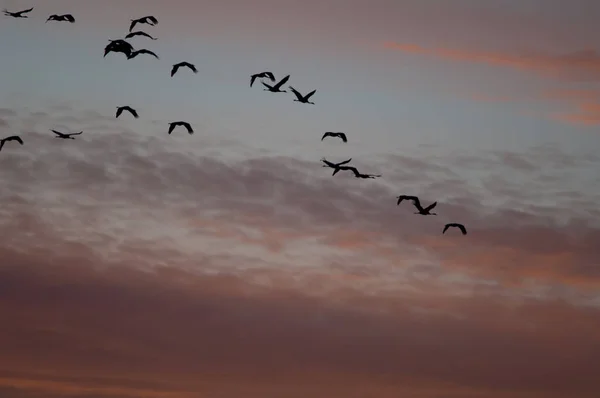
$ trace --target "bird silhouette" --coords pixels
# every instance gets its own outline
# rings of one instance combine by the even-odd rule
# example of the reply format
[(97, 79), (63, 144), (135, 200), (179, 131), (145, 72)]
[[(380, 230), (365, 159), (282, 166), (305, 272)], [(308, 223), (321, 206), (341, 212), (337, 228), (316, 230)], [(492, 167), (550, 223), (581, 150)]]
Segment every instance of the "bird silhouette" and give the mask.
[(72, 23), (76, 22), (75, 21), (75, 18), (70, 14), (65, 14), (61, 15), (53, 14), (54, 15), (50, 15), (46, 21), (46, 23), (49, 21), (66, 21)]
[(195, 65), (192, 64), (184, 61), (173, 65), (171, 72), (171, 77), (173, 77), (175, 73), (179, 70), (180, 67), (186, 67), (190, 69), (194, 73), (198, 73), (197, 69), (196, 69)]
[(311, 97), (315, 94), (316, 90), (314, 90), (304, 96), (299, 92), (291, 86), (289, 86), (289, 87), (292, 92), (296, 97), (295, 101), (308, 104), (313, 104), (315, 103), (309, 101), (310, 96)]
[(115, 40), (109, 39), (109, 44), (105, 47), (104, 52), (104, 57), (111, 52), (119, 52), (125, 54), (128, 58), (134, 50), (133, 46), (125, 40), (121, 39), (117, 39)]
[(136, 57), (137, 55), (142, 54), (146, 54), (151, 55), (158, 59), (160, 58), (153, 52), (149, 50), (145, 49), (142, 49), (133, 51), (127, 56), (128, 59), (132, 59)]
[(23, 141), (20, 136), (16, 135), (11, 136), (7, 137), (0, 139), (0, 149), (1, 151), (5, 143), (11, 141), (15, 141), (21, 144), (22, 145), (24, 144)]
[(152, 40), (157, 40), (157, 38), (155, 38), (147, 33), (146, 33), (142, 31), (134, 31), (136, 32), (131, 32), (126, 35), (125, 38), (126, 39), (132, 38), (136, 36), (142, 36), (150, 38)]
[(346, 143), (347, 141), (347, 137), (345, 133), (341, 132), (326, 132), (322, 137), (321, 141), (322, 141), (327, 137), (338, 137), (342, 139), (342, 141)]
[(178, 122), (173, 122), (169, 123), (170, 128), (169, 126), (168, 134), (171, 134), (175, 128), (177, 126), (181, 126), (185, 127), (190, 135), (194, 133), (194, 131), (189, 123), (182, 121), (176, 121)]
[(350, 162), (352, 158), (346, 160), (338, 163), (335, 163), (331, 162), (324, 158), (320, 159), (324, 163), (323, 167), (327, 167), (335, 169), (332, 175), (332, 176), (336, 174), (340, 169), (341, 166), (346, 164)]
[(351, 166), (340, 166), (334, 171), (333, 175), (335, 175), (338, 171), (342, 170), (343, 171), (352, 171), (354, 175), (356, 178), (369, 179), (374, 179), (382, 176), (381, 175), (367, 174), (360, 173), (355, 167)]
[(129, 32), (131, 32), (135, 26), (135, 25), (139, 23), (142, 24), (148, 24), (152, 26), (158, 24), (158, 20), (153, 16), (146, 16), (141, 18), (135, 19), (131, 19), (131, 23), (130, 25)]
[(288, 92), (285, 90), (281, 90), (281, 87), (289, 80), (290, 76), (291, 75), (287, 75), (276, 84), (272, 86), (264, 82), (260, 82), (266, 87), (263, 91), (278, 92)]
[(272, 81), (275, 81), (275, 78), (273, 73), (271, 72), (265, 71), (267, 72), (263, 72), (251, 75), (250, 87), (252, 87), (253, 84), (257, 77), (258, 78), (267, 78)]
[(461, 230), (462, 234), (465, 235), (467, 234), (467, 231), (464, 225), (457, 223), (449, 223), (445, 225), (445, 226), (442, 233), (444, 234), (450, 227), (455, 227)]
[(7, 16), (9, 16), (15, 18), (28, 18), (28, 15), (24, 15), (22, 14), (26, 14), (32, 11), (34, 9), (33, 7), (29, 9), (16, 12), (10, 12), (5, 9), (3, 9), (4, 14)]
[(78, 133), (62, 133), (55, 130), (50, 130), (57, 136), (54, 138), (69, 139), (75, 139), (75, 138), (71, 136), (80, 135), (84, 132), (82, 131)]
[(413, 214), (428, 215), (438, 215), (435, 213), (431, 213), (430, 211), (437, 206), (437, 202), (432, 203), (432, 204), (425, 208), (421, 206), (419, 198), (417, 196), (401, 195), (396, 198), (398, 198), (397, 205), (398, 205), (404, 200), (409, 200), (413, 202), (413, 206), (419, 211)]
[(137, 119), (139, 116), (136, 110), (132, 108), (129, 106), (118, 106), (117, 109), (116, 114), (116, 118), (119, 118), (123, 111), (127, 111)]

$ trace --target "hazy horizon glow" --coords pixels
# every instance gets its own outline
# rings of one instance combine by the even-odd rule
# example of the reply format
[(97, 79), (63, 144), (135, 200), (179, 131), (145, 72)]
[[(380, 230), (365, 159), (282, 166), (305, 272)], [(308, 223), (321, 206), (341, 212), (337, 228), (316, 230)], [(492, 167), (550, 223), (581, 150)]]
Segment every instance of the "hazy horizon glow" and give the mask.
[[(477, 0), (277, 1), (273, 0), (171, 1), (90, 2), (58, 0), (36, 3), (8, 0), (1, 5), (12, 11), (35, 6), (29, 19), (0, 18), (0, 137), (20, 133), (26, 145), (7, 143), (0, 153), (0, 395), (4, 398), (65, 397), (108, 398), (284, 397), (591, 398), (600, 394), (597, 370), (600, 366), (600, 95), (599, 2), (590, 0)], [(138, 27), (159, 39), (132, 38), (133, 47), (154, 50), (161, 58), (101, 55), (107, 42), (125, 36), (131, 18), (155, 14), (159, 25)], [(249, 86), (250, 74), (270, 70), (304, 93), (316, 89), (313, 106), (293, 102), (290, 94), (274, 94)], [(334, 176), (318, 162), (322, 156), (337, 162), (349, 158), (361, 171), (384, 175), (379, 180), (359, 180), (347, 175)], [(418, 195), (426, 202), (438, 201), (437, 217), (419, 217), (408, 203), (396, 206), (396, 195)], [(168, 121), (189, 120), (196, 132), (167, 135)], [(170, 78), (171, 64), (186, 60), (199, 67), (197, 76), (186, 70)], [(85, 132), (74, 141), (54, 139), (49, 129)], [(53, 13), (73, 13), (77, 23), (43, 23)], [(446, 222), (465, 223), (470, 234), (441, 233)], [(141, 116), (113, 118), (118, 105), (131, 105)], [(320, 138), (325, 131), (345, 131), (350, 142)]]

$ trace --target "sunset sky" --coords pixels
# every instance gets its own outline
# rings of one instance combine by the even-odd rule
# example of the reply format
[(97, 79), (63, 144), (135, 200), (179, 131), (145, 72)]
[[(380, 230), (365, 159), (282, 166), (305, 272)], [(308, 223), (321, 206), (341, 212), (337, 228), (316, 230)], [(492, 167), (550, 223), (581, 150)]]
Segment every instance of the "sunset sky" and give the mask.
[[(0, 18), (0, 138), (19, 133), (26, 144), (7, 142), (0, 155), (0, 398), (392, 398), (597, 398), (600, 392), (600, 1), (596, 0), (102, 0), (0, 1), (11, 12), (35, 6), (28, 19)], [(156, 15), (157, 25), (137, 27), (159, 39), (131, 38), (133, 47), (154, 50), (161, 59), (142, 55), (129, 61), (122, 53), (103, 56), (104, 45), (127, 34), (131, 18)], [(259, 82), (250, 88), (250, 74), (271, 70), (278, 79), (290, 73), (289, 83), (303, 93), (316, 89), (313, 106), (294, 102), (292, 93), (267, 93)], [(321, 167), (321, 157), (338, 162), (349, 158), (362, 172), (384, 175), (381, 179), (359, 179)], [(427, 204), (437, 200), (436, 217), (419, 217), (410, 203), (395, 204), (400, 194), (417, 195)], [(198, 75), (184, 68), (170, 78), (170, 67), (181, 60), (196, 64)], [(44, 22), (50, 14), (73, 13), (77, 23)], [(190, 121), (194, 136), (180, 128), (168, 136), (169, 121)], [(131, 105), (141, 116), (115, 118), (116, 106)], [(441, 235), (447, 222), (462, 222), (470, 232), (464, 237), (455, 229)], [(56, 140), (50, 130), (84, 133), (75, 140)], [(349, 142), (320, 138), (325, 131), (345, 131)]]

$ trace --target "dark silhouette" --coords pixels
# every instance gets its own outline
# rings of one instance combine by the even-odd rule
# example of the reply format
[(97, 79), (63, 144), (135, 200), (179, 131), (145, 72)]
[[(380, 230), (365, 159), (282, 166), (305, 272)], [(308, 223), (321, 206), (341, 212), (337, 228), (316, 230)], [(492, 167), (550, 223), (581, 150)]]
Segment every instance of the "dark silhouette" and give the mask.
[(126, 41), (121, 39), (113, 40), (109, 39), (110, 43), (105, 47), (104, 52), (104, 57), (111, 52), (119, 52), (125, 54), (128, 58), (134, 50), (132, 45)]
[(116, 118), (119, 118), (123, 111), (127, 111), (137, 119), (139, 116), (136, 110), (132, 108), (129, 106), (119, 106), (121, 107), (117, 107), (116, 116)]
[(196, 69), (195, 65), (192, 64), (184, 61), (173, 65), (171, 72), (171, 77), (173, 77), (175, 73), (179, 70), (180, 67), (186, 67), (190, 69), (194, 73), (198, 73), (197, 69)]
[(0, 150), (2, 149), (5, 143), (11, 141), (15, 141), (23, 145), (23, 140), (19, 137), (21, 136), (13, 135), (15, 136), (11, 136), (1, 139), (0, 140)]
[(373, 179), (377, 178), (382, 176), (381, 175), (367, 174), (363, 174), (358, 171), (355, 167), (349, 166), (339, 166), (334, 172), (334, 176), (339, 170), (346, 171), (351, 171), (353, 172), (355, 177), (357, 178), (368, 179)]
[(263, 72), (251, 75), (251, 79), (250, 86), (251, 88), (253, 84), (257, 77), (258, 78), (267, 78), (272, 81), (275, 81), (275, 77), (274, 77), (273, 73), (266, 71), (268, 72)]
[(132, 59), (136, 57), (137, 55), (142, 54), (146, 54), (154, 56), (157, 60), (158, 59), (160, 58), (153, 52), (149, 50), (145, 49), (141, 49), (139, 50), (133, 51), (128, 55), (127, 56), (128, 59)]
[(146, 16), (141, 18), (135, 19), (131, 19), (131, 23), (130, 25), (129, 32), (131, 32), (137, 23), (146, 24), (153, 26), (157, 24), (158, 24), (158, 20), (153, 16)]
[(52, 132), (56, 134), (56, 137), (54, 138), (69, 139), (75, 139), (75, 138), (71, 136), (80, 135), (84, 132), (82, 131), (78, 133), (62, 133), (55, 130), (51, 130)]
[(451, 227), (455, 227), (460, 229), (463, 235), (467, 235), (467, 231), (464, 225), (457, 223), (449, 223), (447, 224), (446, 224), (443, 230), (443, 234)]
[(22, 15), (30, 12), (34, 9), (33, 7), (29, 9), (16, 12), (10, 12), (5, 9), (3, 11), (6, 16), (9, 16), (15, 18), (28, 18), (28, 15)]
[(276, 93), (277, 92), (288, 92), (285, 90), (281, 90), (281, 87), (289, 80), (290, 76), (291, 75), (287, 75), (276, 84), (272, 86), (264, 82), (260, 82), (266, 87), (263, 91), (268, 91)]
[(310, 96), (311, 97), (315, 94), (316, 90), (314, 90), (304, 96), (303, 96), (295, 89), (291, 86), (289, 86), (290, 89), (296, 97), (295, 101), (308, 104), (314, 104), (314, 103), (309, 101)]
[(139, 36), (144, 36), (149, 38), (152, 40), (157, 40), (157, 38), (155, 38), (148, 34), (142, 31), (136, 31), (134, 32), (128, 33), (125, 37), (125, 39), (134, 38), (132, 37)]
[(178, 122), (173, 122), (169, 123), (170, 128), (169, 126), (168, 134), (171, 134), (175, 128), (177, 126), (181, 126), (185, 127), (190, 135), (194, 133), (194, 132), (190, 124), (186, 122), (182, 121), (176, 121)]
[(342, 139), (342, 141), (346, 143), (347, 142), (347, 138), (344, 132), (326, 132), (322, 137), (321, 141), (325, 140), (323, 139), (329, 136), (330, 137), (338, 137)]
[(438, 215), (435, 213), (431, 213), (430, 211), (437, 206), (437, 202), (432, 203), (432, 204), (425, 208), (421, 206), (419, 198), (415, 196), (401, 195), (397, 197), (398, 199), (397, 203), (398, 205), (404, 200), (411, 200), (418, 211), (419, 212), (417, 212), (413, 214), (428, 215)]
[(324, 167), (329, 167), (334, 169), (332, 176), (336, 174), (340, 169), (341, 166), (346, 164), (350, 162), (352, 159), (351, 157), (350, 159), (337, 163), (333, 163), (329, 161), (324, 158), (322, 158), (321, 161), (325, 163), (323, 166)]
[(70, 14), (65, 14), (61, 15), (53, 14), (54, 15), (50, 15), (46, 21), (46, 23), (49, 21), (66, 21), (72, 23), (76, 22), (75, 21), (75, 18)]

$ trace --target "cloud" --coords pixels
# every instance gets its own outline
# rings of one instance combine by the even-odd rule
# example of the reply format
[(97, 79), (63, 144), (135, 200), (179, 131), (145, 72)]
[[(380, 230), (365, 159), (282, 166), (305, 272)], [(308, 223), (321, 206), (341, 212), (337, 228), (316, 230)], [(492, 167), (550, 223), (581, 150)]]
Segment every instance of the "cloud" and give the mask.
[(576, 80), (600, 80), (600, 54), (594, 50), (581, 50), (559, 55), (550, 55), (538, 53), (518, 54), (473, 51), (444, 48), (435, 48), (431, 49), (412, 44), (406, 44), (391, 42), (386, 42), (382, 45), (388, 49), (413, 54), (434, 56), (442, 59), (485, 64), (532, 72), (546, 76)]

